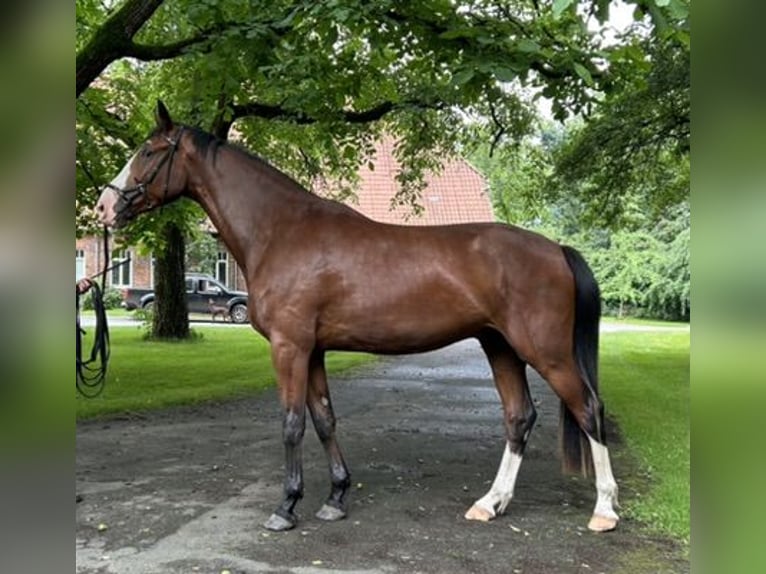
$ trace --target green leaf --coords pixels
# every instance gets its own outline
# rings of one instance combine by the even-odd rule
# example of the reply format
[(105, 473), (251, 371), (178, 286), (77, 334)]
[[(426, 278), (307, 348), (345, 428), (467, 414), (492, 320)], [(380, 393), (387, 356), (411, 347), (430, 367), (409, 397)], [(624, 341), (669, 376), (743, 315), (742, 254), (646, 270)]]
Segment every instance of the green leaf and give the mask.
[(541, 92), (542, 96), (543, 96), (547, 98), (555, 98), (557, 93), (557, 91), (555, 87), (551, 85), (547, 85), (547, 86), (543, 88)]
[(687, 18), (689, 14), (688, 6), (679, 0), (670, 0), (668, 7), (670, 13), (675, 19), (682, 20)]
[(575, 71), (580, 78), (590, 87), (594, 87), (594, 82), (591, 74), (587, 68), (581, 64), (576, 61), (573, 65)]
[(509, 82), (515, 79), (518, 75), (515, 71), (508, 67), (500, 66), (496, 66), (493, 70), (495, 76), (499, 81), (504, 82)]
[(555, 17), (559, 17), (569, 6), (573, 4), (574, 0), (554, 0), (553, 5), (553, 13)]
[(297, 9), (290, 12), (284, 19), (274, 24), (273, 27), (279, 29), (283, 28), (287, 28), (292, 25), (295, 17), (298, 13)]
[(688, 50), (690, 49), (690, 35), (688, 31), (682, 30), (678, 30), (676, 33), (676, 37), (681, 44)]
[(524, 38), (517, 43), (517, 47), (519, 51), (527, 53), (531, 53), (536, 52), (540, 50), (540, 45), (533, 40), (528, 39)]
[(462, 85), (467, 83), (473, 78), (474, 74), (474, 69), (464, 69), (452, 75), (452, 84), (458, 85)]
[(344, 22), (349, 19), (350, 13), (350, 9), (345, 7), (340, 7), (332, 11), (333, 15), (338, 22)]
[(650, 15), (658, 33), (661, 35), (663, 35), (669, 27), (667, 20), (663, 12), (658, 5), (659, 4), (648, 4), (648, 10)]

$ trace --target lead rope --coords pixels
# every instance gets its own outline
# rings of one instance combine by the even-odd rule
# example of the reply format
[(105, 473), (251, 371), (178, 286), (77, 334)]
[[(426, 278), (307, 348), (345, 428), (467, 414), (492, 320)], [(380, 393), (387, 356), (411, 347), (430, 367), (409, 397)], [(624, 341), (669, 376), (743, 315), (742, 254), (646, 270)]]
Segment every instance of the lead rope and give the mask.
[(88, 398), (95, 398), (103, 391), (110, 353), (110, 342), (106, 311), (103, 298), (106, 287), (106, 276), (108, 271), (129, 261), (127, 259), (111, 267), (107, 267), (108, 239), (107, 229), (104, 227), (104, 267), (100, 274), (101, 278), (101, 287), (94, 281), (91, 288), (91, 297), (93, 304), (96, 322), (93, 337), (93, 342), (89, 357), (86, 361), (82, 357), (84, 330), (81, 326), (80, 315), (80, 294), (76, 293), (76, 388), (84, 396)]

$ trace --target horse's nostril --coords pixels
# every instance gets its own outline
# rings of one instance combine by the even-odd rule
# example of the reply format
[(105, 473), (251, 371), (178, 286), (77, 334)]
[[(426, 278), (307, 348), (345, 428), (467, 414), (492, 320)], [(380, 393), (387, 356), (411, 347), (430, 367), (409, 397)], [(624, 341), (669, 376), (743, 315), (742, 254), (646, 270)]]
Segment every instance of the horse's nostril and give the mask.
[(104, 205), (100, 203), (98, 205), (97, 203), (96, 210), (100, 213), (102, 213), (104, 210)]

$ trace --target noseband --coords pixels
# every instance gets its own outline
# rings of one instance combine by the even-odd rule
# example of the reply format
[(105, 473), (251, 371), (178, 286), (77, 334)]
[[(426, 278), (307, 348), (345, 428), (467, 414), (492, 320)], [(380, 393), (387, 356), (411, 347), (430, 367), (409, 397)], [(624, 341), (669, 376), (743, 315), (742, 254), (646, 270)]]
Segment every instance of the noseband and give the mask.
[(168, 166), (163, 196), (161, 204), (165, 203), (167, 197), (174, 156), (177, 150), (184, 128), (181, 127), (175, 139), (163, 136), (170, 146), (167, 152), (157, 164), (149, 176), (143, 181), (132, 187), (126, 188), (119, 188), (111, 184), (106, 186), (117, 193), (121, 201), (122, 206), (115, 206), (116, 215), (118, 219), (123, 215), (132, 215), (127, 211), (141, 199), (145, 200), (149, 208), (155, 207), (148, 198), (148, 187), (156, 178), (163, 166), (167, 162)]

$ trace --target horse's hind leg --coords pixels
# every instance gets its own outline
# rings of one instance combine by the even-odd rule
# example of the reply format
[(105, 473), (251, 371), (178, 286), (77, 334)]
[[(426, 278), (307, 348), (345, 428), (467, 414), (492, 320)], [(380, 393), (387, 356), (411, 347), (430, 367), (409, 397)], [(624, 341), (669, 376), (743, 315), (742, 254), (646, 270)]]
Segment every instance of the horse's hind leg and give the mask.
[(596, 475), (597, 501), (593, 514), (588, 525), (589, 529), (598, 532), (613, 530), (617, 525), (619, 518), (614, 510), (613, 505), (618, 505), (618, 488), (612, 472), (609, 454), (606, 445), (600, 443), (588, 435), (592, 453), (594, 467)]
[(350, 486), (350, 475), (337, 442), (335, 434), (336, 421), (329, 393), (324, 362), (324, 353), (320, 351), (315, 351), (311, 358), (310, 364), (307, 402), (317, 434), (326, 452), (329, 464), (332, 487), (330, 495), (325, 503), (316, 515), (320, 519), (330, 521), (338, 520), (345, 517), (347, 508), (346, 499)]
[[(584, 384), (575, 364), (571, 361), (550, 369), (540, 369), (541, 373), (561, 399), (564, 406), (569, 412), (562, 411), (562, 455), (570, 468), (577, 458), (582, 472), (589, 470), (590, 461), (586, 460), (586, 449), (589, 448), (596, 477), (597, 499), (593, 515), (588, 525), (589, 529), (599, 532), (613, 530), (617, 525), (619, 518), (614, 509), (617, 504), (618, 488), (612, 472), (609, 453), (605, 443), (603, 424), (603, 406), (596, 394)], [(587, 445), (583, 439), (588, 438)]]
[(526, 365), (500, 334), (493, 331), (483, 334), (480, 338), (480, 342), (489, 360), (496, 386), (502, 401), (507, 435), (507, 440), (503, 456), (495, 478), (488, 492), (481, 498), (466, 512), (465, 519), (487, 521), (498, 515), (504, 513), (513, 495), (515, 483), (529, 435), (536, 419), (536, 412), (530, 396), (525, 371)]

